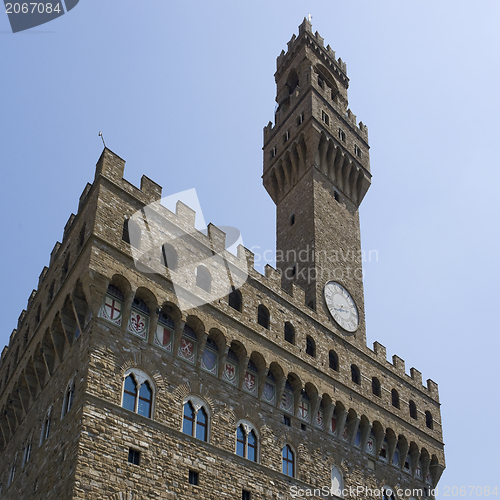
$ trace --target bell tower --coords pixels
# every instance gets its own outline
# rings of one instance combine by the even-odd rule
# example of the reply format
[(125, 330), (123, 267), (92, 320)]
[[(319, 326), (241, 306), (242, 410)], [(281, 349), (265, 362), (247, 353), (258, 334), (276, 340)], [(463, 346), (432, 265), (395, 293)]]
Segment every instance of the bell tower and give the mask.
[(282, 286), (288, 291), (294, 282), (305, 290), (307, 304), (326, 320), (333, 320), (332, 313), (325, 302), (324, 286), (332, 281), (341, 285), (355, 303), (359, 314), (359, 322), (356, 328), (342, 328), (341, 323), (332, 322), (344, 334), (354, 334), (364, 341), (364, 309), (361, 247), (358, 208), (371, 183), (367, 127), (361, 123), (357, 124), (355, 116), (348, 107), (346, 65), (329, 46), (324, 46), (323, 39), (317, 32), (313, 34), (311, 23), (306, 18), (299, 27), (299, 34), (289, 40), (287, 52), (282, 51), (278, 58), (275, 79), (277, 86), (275, 124), (269, 123), (264, 129), (264, 155), (263, 184), (277, 206), (277, 246), (276, 265), (282, 276)]

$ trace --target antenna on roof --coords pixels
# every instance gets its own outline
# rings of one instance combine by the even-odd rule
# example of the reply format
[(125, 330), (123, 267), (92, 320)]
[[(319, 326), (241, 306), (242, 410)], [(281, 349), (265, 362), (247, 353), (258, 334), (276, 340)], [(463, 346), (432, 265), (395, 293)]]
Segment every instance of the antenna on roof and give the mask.
[(312, 15), (310, 14), (308, 14), (308, 19), (309, 23), (312, 23)]
[(106, 146), (103, 136), (102, 132), (100, 131), (98, 135), (100, 137), (101, 137), (104, 147), (106, 148)]

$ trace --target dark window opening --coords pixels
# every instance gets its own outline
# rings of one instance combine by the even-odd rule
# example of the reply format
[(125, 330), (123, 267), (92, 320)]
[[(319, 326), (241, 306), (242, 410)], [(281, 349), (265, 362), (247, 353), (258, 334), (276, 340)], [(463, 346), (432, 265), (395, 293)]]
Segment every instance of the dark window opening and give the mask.
[(136, 221), (129, 219), (125, 219), (123, 226), (122, 240), (136, 248), (140, 247), (141, 234), (141, 230), (139, 225)]
[(417, 409), (415, 403), (411, 400), (410, 399), (409, 405), (410, 417), (414, 419), (417, 419)]
[(270, 152), (270, 155), (271, 159), (275, 157), (276, 155), (276, 147), (273, 147)]
[(232, 290), (229, 294), (228, 299), (228, 303), (230, 307), (236, 310), (241, 312), (242, 308), (242, 299), (241, 292), (238, 290)]
[(301, 429), (302, 431), (306, 431), (307, 427), (306, 428), (306, 424), (301, 423)]
[(191, 470), (189, 470), (189, 484), (197, 486), (199, 485), (199, 473), (195, 471)]
[(315, 310), (315, 305), (314, 301), (309, 301), (307, 304), (307, 305), (310, 309)]
[(329, 115), (324, 111), (322, 111), (322, 121), (327, 125), (329, 125)]
[(141, 455), (140, 451), (130, 448), (129, 451), (128, 458), (128, 462), (138, 466), (140, 465), (140, 455)]
[(338, 135), (340, 140), (344, 142), (345, 142), (346, 138), (346, 135), (344, 131), (340, 128), (339, 127)]
[(329, 353), (329, 367), (335, 371), (339, 371), (339, 366), (338, 355), (334, 352), (336, 351), (331, 350)]
[(295, 214), (292, 214), (290, 217), (290, 224), (291, 226), (294, 225), (295, 221)]
[(303, 123), (304, 119), (304, 115), (302, 112), (297, 118), (297, 126), (299, 126)]
[(433, 429), (433, 419), (432, 414), (428, 411), (425, 412), (426, 418), (426, 425), (429, 429)]
[(283, 421), (284, 425), (289, 426), (291, 426), (291, 420), (289, 416), (285, 415), (284, 414), (284, 418)]
[(269, 328), (270, 317), (268, 309), (265, 306), (261, 304), (258, 308), (258, 324), (266, 328), (266, 329), (270, 329)]
[(392, 406), (398, 408), (398, 409), (400, 408), (399, 395), (398, 393), (394, 388), (391, 392), (392, 402)]
[(162, 264), (171, 270), (176, 270), (178, 265), (178, 260), (177, 253), (173, 247), (169, 244), (166, 243), (162, 245)]
[(355, 365), (351, 365), (351, 376), (352, 382), (353, 382), (358, 385), (360, 385), (361, 381), (360, 373), (359, 368)]
[(335, 201), (339, 202), (340, 200), (340, 196), (338, 192), (336, 191), (334, 191), (334, 197)]
[(319, 74), (318, 76), (318, 84), (320, 88), (324, 89), (325, 83), (324, 84), (324, 80)]
[(294, 345), (295, 343), (295, 333), (294, 328), (292, 324), (288, 322), (286, 322), (284, 328), (284, 335), (285, 341), (286, 341)]
[(251, 495), (250, 491), (244, 490), (242, 490), (242, 500), (251, 500)]
[(355, 148), (354, 146), (356, 156), (360, 158), (362, 157), (362, 150), (358, 147), (360, 146), (355, 145)]
[(373, 377), (372, 380), (372, 393), (377, 396), (380, 397), (381, 397), (381, 386), (379, 380), (375, 377)]
[(308, 336), (306, 338), (306, 353), (311, 356), (314, 357), (316, 356), (316, 347), (315, 342), (312, 337)]

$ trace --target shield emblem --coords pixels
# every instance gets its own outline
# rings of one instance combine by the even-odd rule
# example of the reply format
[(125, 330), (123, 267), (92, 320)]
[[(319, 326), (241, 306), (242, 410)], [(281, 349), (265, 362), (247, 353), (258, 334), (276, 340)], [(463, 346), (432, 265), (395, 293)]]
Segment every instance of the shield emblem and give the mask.
[(366, 448), (369, 453), (373, 453), (374, 449), (374, 441), (372, 437), (369, 437)]
[(255, 386), (256, 378), (254, 374), (247, 372), (246, 371), (245, 378), (245, 386), (248, 391), (253, 393), (255, 389)]
[(268, 382), (266, 382), (263, 393), (264, 397), (264, 398), (267, 402), (274, 403), (275, 396), (274, 395), (274, 385)]
[(234, 384), (236, 376), (236, 371), (235, 367), (231, 364), (226, 362), (224, 374), (226, 379), (230, 382)]
[(349, 426), (345, 425), (343, 430), (342, 437), (343, 439), (347, 441), (349, 432), (348, 427)]
[(316, 417), (316, 425), (321, 428), (322, 426), (323, 428), (323, 412), (320, 410), (319, 410)]
[(193, 342), (192, 342), (188, 340), (183, 337), (181, 340), (181, 344), (180, 349), (182, 354), (184, 358), (189, 359), (192, 357), (194, 350)]
[(293, 402), (293, 394), (288, 391), (284, 391), (281, 404), (281, 408), (287, 411), (291, 411), (292, 410)]
[(210, 372), (214, 372), (216, 367), (217, 356), (214, 352), (207, 349), (205, 349), (203, 355), (202, 361), (203, 361), (204, 368)]

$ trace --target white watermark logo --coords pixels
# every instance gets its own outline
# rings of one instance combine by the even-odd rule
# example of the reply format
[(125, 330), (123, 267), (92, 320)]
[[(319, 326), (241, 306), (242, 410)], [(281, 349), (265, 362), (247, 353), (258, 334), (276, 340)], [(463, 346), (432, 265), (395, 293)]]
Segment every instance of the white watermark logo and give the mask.
[(248, 277), (247, 260), (242, 246), (243, 242), (240, 231), (234, 227), (205, 225), (198, 197), (195, 188), (160, 199), (135, 212), (126, 223), (125, 233), (132, 250), (132, 255), (136, 269), (143, 273), (152, 274), (168, 274), (173, 285), (180, 309), (184, 311), (219, 299), (240, 288)]

